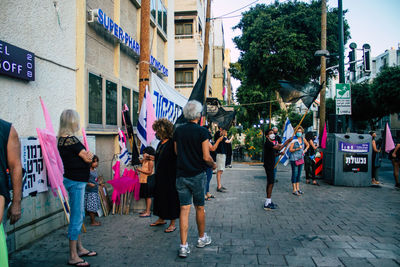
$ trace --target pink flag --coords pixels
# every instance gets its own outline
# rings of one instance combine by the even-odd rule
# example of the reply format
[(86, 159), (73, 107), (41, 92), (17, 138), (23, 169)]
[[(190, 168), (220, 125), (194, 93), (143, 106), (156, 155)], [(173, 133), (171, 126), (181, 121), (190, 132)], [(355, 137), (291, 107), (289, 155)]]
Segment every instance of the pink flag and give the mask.
[(388, 153), (395, 148), (394, 142), (392, 137), (390, 129), (388, 123), (386, 125), (386, 129), (385, 146), (385, 152)]
[(321, 142), (321, 148), (325, 149), (326, 147), (327, 136), (326, 121), (325, 123), (322, 135)]
[[(151, 93), (148, 91), (147, 90), (148, 96), (147, 98), (146, 96), (146, 105), (147, 109), (146, 124), (146, 140), (148, 145), (150, 145), (151, 141), (155, 138), (155, 133), (152, 127), (153, 123), (156, 121), (156, 117), (154, 109), (151, 98)], [(147, 86), (146, 89), (148, 89)]]
[(89, 146), (87, 140), (87, 136), (84, 128), (82, 128), (82, 131), (83, 141), (86, 151), (90, 151), (89, 148)]
[(46, 129), (48, 129), (51, 133), (55, 134), (50, 117), (50, 116), (46, 107), (41, 97), (39, 97), (40, 99), (41, 104), (45, 120), (46, 125)]

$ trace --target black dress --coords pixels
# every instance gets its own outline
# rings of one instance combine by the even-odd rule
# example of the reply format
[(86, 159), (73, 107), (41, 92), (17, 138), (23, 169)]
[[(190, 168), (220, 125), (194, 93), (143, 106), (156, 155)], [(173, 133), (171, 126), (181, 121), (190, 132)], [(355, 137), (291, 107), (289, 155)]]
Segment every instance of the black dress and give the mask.
[(174, 152), (173, 140), (169, 140), (163, 144), (160, 142), (157, 148), (155, 159), (155, 183), (154, 200), (153, 213), (163, 219), (172, 220), (179, 218), (180, 210), (180, 204), (176, 187), (176, 156)]

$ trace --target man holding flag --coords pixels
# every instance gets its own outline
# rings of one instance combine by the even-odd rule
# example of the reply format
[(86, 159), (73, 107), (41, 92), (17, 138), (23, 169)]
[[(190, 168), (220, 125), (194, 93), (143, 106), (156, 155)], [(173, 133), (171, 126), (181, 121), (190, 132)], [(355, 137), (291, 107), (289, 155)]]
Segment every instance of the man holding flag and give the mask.
[(264, 210), (273, 210), (277, 208), (277, 205), (273, 203), (271, 199), (273, 186), (275, 181), (275, 171), (274, 173), (276, 151), (280, 151), (284, 147), (292, 140), (292, 137), (288, 138), (283, 145), (278, 143), (275, 135), (273, 130), (270, 129), (265, 133), (266, 137), (266, 141), (264, 145), (264, 166), (267, 178), (266, 192), (267, 196), (264, 206)]

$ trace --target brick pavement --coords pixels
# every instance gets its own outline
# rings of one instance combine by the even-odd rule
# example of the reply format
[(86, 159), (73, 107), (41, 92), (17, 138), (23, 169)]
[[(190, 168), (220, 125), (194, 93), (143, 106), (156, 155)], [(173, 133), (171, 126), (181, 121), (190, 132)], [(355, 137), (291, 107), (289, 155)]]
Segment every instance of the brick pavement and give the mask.
[[(88, 232), (83, 235), (84, 244), (100, 254), (96, 257), (86, 259), (94, 266), (257, 266), (400, 266), (400, 191), (395, 190), (390, 183), (391, 174), (386, 169), (387, 183), (382, 187), (354, 188), (330, 186), (321, 181), (321, 187), (301, 184), (304, 195), (299, 197), (291, 195), (290, 172), (288, 167), (280, 167), (277, 177), (279, 181), (274, 188), (273, 201), (279, 205), (279, 210), (266, 212), (262, 208), (265, 195), (265, 175), (262, 167), (242, 164), (235, 164), (233, 168), (226, 171), (223, 176), (223, 184), (229, 189), (228, 193), (216, 193), (216, 199), (206, 202), (207, 230), (214, 242), (209, 246), (201, 249), (195, 248), (197, 234), (193, 210), (191, 214), (189, 237), (192, 253), (185, 260), (176, 256), (179, 243), (179, 231), (169, 234), (163, 233), (164, 227), (148, 227), (155, 217), (143, 219), (134, 214), (127, 216), (114, 215), (99, 219), (104, 226), (98, 227), (87, 226)], [(11, 266), (65, 266), (68, 256), (68, 242), (66, 236), (66, 227), (54, 232), (26, 248), (11, 255), (10, 260)], [(215, 175), (211, 187), (215, 191)]]

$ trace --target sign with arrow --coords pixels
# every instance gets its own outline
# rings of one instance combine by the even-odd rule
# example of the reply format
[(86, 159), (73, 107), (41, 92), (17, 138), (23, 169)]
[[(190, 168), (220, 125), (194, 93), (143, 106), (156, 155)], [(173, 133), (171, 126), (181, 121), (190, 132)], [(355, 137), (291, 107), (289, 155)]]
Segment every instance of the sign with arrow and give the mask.
[(351, 93), (350, 84), (336, 84), (336, 114), (339, 115), (351, 115)]

